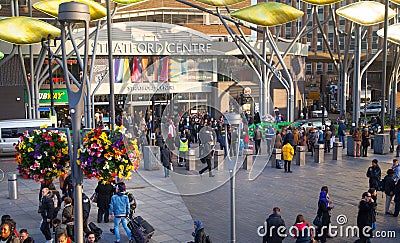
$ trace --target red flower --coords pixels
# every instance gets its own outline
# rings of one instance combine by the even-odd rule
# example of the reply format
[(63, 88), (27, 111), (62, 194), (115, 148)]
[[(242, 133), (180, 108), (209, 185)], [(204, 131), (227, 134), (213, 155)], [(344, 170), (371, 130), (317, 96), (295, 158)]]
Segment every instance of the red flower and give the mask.
[(54, 142), (50, 142), (49, 145), (52, 147), (54, 147)]

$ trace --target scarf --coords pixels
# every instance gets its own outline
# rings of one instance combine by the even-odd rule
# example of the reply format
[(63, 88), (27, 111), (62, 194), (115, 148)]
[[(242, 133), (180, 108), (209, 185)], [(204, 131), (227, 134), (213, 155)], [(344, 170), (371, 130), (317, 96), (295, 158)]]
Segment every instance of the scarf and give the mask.
[(329, 206), (329, 202), (327, 198), (327, 193), (325, 191), (321, 191), (320, 194), (319, 200), (323, 201), (328, 209)]
[(194, 232), (194, 236), (196, 236), (197, 232), (204, 228), (203, 223), (202, 225), (202, 221), (198, 220), (195, 220), (194, 223), (195, 226), (196, 224), (196, 228)]

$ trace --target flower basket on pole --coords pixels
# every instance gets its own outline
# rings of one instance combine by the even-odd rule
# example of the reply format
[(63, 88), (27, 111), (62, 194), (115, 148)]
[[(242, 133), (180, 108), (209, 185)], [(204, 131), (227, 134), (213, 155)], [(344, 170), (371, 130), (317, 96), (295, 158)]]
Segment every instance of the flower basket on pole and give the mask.
[(19, 142), (15, 145), (16, 151), (15, 160), (18, 165), (17, 168), (20, 174), (24, 178), (30, 178), (43, 184), (48, 184), (57, 178), (69, 171), (70, 167), (70, 159), (68, 151), (68, 145), (67, 136), (64, 132), (57, 130), (47, 130), (44, 126), (36, 130), (25, 131), (21, 137)]
[(87, 178), (97, 178), (100, 182), (105, 184), (114, 181), (116, 177), (129, 180), (131, 176), (132, 171), (136, 171), (139, 165), (140, 155), (138, 148), (136, 139), (131, 139), (123, 133), (125, 129), (122, 126), (117, 128), (113, 131), (107, 132), (98, 128), (87, 132), (84, 138), (80, 150), (79, 148), (78, 162)]

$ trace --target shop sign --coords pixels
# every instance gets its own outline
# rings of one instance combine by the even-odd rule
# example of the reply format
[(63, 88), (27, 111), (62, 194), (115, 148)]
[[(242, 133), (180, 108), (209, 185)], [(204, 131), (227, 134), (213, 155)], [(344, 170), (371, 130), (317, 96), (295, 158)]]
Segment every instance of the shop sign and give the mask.
[[(55, 89), (53, 92), (53, 96), (54, 102), (55, 104), (60, 103), (68, 103), (68, 94), (66, 89)], [(51, 103), (51, 99), (50, 90), (44, 89), (43, 89), (39, 91), (39, 103), (42, 104), (49, 104)]]

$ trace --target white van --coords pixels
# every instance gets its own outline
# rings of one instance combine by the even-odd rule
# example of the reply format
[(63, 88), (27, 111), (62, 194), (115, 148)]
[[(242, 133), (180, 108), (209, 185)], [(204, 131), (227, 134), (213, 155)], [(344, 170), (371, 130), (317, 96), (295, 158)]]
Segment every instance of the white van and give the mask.
[(9, 120), (0, 120), (0, 154), (8, 153), (12, 153), (16, 152), (14, 144), (18, 142), (20, 136), (22, 136), (24, 131), (30, 130), (37, 129), (46, 124), (49, 127), (53, 126), (50, 119), (11, 119)]

